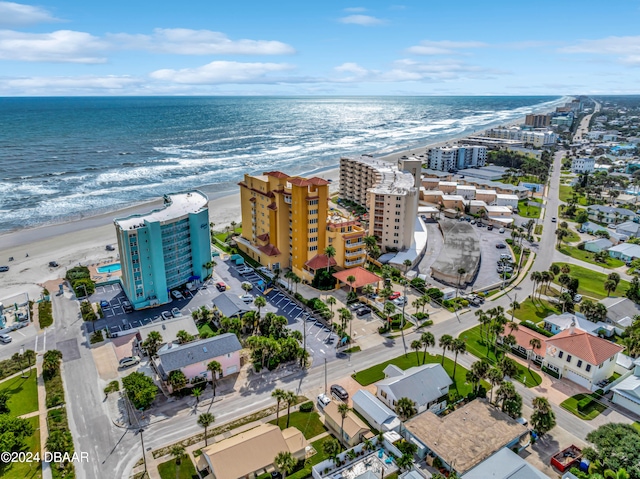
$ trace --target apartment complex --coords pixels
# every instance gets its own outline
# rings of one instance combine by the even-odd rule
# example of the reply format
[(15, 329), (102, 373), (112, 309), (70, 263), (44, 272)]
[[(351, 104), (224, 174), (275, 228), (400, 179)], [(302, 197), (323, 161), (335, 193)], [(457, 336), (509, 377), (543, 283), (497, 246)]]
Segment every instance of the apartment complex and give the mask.
[(189, 282), (203, 279), (210, 273), (205, 266), (211, 259), (211, 245), (207, 196), (197, 190), (184, 193), (165, 195), (163, 207), (142, 215), (135, 215), (113, 220), (116, 228), (122, 275), (121, 280), (123, 289), (135, 310), (169, 302), (169, 290), (182, 286)]
[(551, 145), (557, 143), (558, 135), (550, 131), (543, 132), (522, 130), (518, 128), (497, 128), (488, 130), (485, 132), (485, 136), (491, 138), (520, 141), (525, 144), (531, 144), (535, 147), (541, 147), (547, 145)]
[(571, 171), (574, 173), (585, 173), (585, 172), (589, 173), (594, 172), (595, 168), (595, 158), (575, 158), (572, 160)]
[(440, 171), (451, 171), (468, 168), (473, 168), (485, 165), (487, 157), (487, 150), (486, 146), (459, 145), (455, 146), (449, 146), (430, 148), (427, 151), (427, 158), (428, 168)]
[(530, 126), (534, 128), (545, 128), (550, 126), (551, 122), (551, 115), (545, 114), (528, 114), (525, 118), (525, 125)]
[[(261, 264), (271, 269), (290, 268), (300, 277), (310, 282), (317, 269), (333, 266), (348, 268), (364, 264), (366, 256), (363, 239), (365, 232), (358, 222), (350, 221), (336, 213), (329, 214), (328, 202), (329, 196), (329, 182), (321, 178), (291, 177), (281, 172), (273, 171), (258, 175), (245, 174), (243, 181), (239, 183), (241, 196), (242, 226), (242, 235), (237, 241), (240, 249)], [(328, 258), (322, 253), (329, 244), (337, 250), (334, 258)]]
[[(388, 162), (377, 160), (367, 156), (356, 158), (340, 158), (340, 197), (357, 203), (367, 208), (369, 212), (369, 234), (378, 237), (380, 246), (386, 251), (407, 250), (414, 240), (415, 221), (417, 214), (417, 210), (419, 190), (419, 169), (415, 172), (415, 176), (407, 171), (402, 171)], [(407, 167), (413, 166), (412, 160), (405, 160), (400, 159), (401, 168), (408, 161)]]

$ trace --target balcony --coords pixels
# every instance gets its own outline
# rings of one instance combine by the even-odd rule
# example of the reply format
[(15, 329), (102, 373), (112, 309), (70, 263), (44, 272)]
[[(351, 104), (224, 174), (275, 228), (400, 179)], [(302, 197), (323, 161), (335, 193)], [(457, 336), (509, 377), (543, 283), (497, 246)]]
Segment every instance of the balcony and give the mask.
[(354, 266), (362, 264), (365, 262), (365, 258), (363, 257), (361, 258), (350, 261), (346, 261), (345, 264), (345, 266), (349, 267), (350, 266)]
[(284, 195), (284, 202), (287, 204), (291, 205), (292, 201), (291, 197), (292, 196)]
[(365, 244), (364, 241), (357, 241), (359, 242), (351, 243), (345, 243), (345, 247), (348, 248), (356, 247), (358, 246), (362, 246)]
[(365, 251), (361, 249), (360, 250), (352, 251), (347, 251), (346, 250), (345, 255), (347, 258), (361, 256), (365, 254)]

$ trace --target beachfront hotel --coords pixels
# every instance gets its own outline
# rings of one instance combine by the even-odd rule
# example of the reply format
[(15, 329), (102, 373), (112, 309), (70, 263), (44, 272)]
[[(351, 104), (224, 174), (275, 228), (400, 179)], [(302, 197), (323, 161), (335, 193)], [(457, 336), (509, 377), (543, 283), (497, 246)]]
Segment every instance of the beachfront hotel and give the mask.
[(427, 163), (429, 169), (440, 171), (451, 171), (485, 166), (487, 157), (487, 148), (484, 146), (462, 145), (450, 146), (445, 146), (435, 147), (427, 149)]
[(508, 140), (514, 140), (519, 141), (525, 144), (532, 144), (535, 148), (540, 148), (547, 145), (552, 145), (556, 143), (558, 139), (558, 135), (551, 131), (545, 131), (543, 132), (524, 130), (517, 128), (497, 128), (493, 129), (490, 129), (485, 132), (485, 136), (489, 138)]
[(369, 215), (369, 235), (376, 236), (382, 249), (386, 251), (400, 251), (409, 249), (414, 241), (415, 222), (418, 212), (418, 200), (420, 180), (420, 162), (415, 159), (399, 159), (399, 168), (389, 162), (374, 159), (365, 155), (357, 158), (340, 158), (340, 197), (352, 201), (368, 209)]
[(202, 280), (210, 273), (204, 265), (211, 261), (211, 245), (207, 196), (198, 190), (188, 192), (165, 195), (163, 206), (146, 214), (131, 216), (114, 220), (117, 236), (122, 275), (121, 280), (124, 291), (135, 309), (156, 306), (170, 301), (170, 290), (184, 285), (189, 282)]
[[(363, 240), (365, 232), (358, 222), (345, 218), (336, 211), (329, 211), (329, 182), (319, 177), (306, 178), (292, 177), (276, 170), (258, 175), (245, 174), (243, 181), (239, 183), (242, 215), (242, 236), (236, 240), (239, 248), (250, 257), (272, 270), (289, 268), (303, 280), (311, 281), (316, 270), (332, 266), (343, 269), (364, 265), (366, 254)], [(329, 244), (335, 248), (336, 254), (332, 259), (322, 254)]]

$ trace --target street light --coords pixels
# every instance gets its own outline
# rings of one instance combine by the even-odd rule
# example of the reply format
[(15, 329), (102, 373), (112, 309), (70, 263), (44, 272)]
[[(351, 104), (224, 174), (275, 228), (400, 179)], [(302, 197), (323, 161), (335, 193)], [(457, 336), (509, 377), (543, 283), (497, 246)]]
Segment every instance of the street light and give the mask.
[(147, 474), (147, 467), (145, 451), (143, 437), (144, 428), (140, 428), (138, 431), (140, 435), (142, 448), (142, 453), (144, 466), (143, 477)]

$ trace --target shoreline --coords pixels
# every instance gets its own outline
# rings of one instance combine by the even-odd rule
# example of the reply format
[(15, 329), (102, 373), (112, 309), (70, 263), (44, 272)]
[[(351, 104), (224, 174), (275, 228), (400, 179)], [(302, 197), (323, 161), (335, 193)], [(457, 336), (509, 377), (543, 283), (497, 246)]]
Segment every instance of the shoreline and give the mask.
[[(3, 299), (27, 291), (30, 297), (38, 297), (41, 290), (39, 284), (62, 277), (67, 268), (81, 264), (88, 264), (106, 261), (117, 261), (117, 251), (106, 251), (105, 245), (117, 243), (113, 219), (147, 212), (162, 205), (162, 198), (138, 203), (122, 208), (89, 216), (51, 224), (16, 230), (0, 235), (0, 264), (9, 266), (11, 271), (0, 274), (0, 288), (3, 292)], [(209, 218), (214, 224), (214, 230), (221, 230), (232, 222), (241, 222), (241, 213), (238, 189), (215, 192), (216, 184), (211, 185), (202, 185), (198, 188), (206, 193), (209, 198)], [(427, 148), (460, 142), (467, 137), (497, 126), (510, 126), (524, 123), (524, 116), (520, 118), (490, 126), (483, 129), (420, 146), (413, 146), (375, 156), (384, 161), (396, 161), (400, 156), (424, 153)], [(332, 180), (331, 193), (337, 190), (339, 183), (339, 163), (299, 173), (300, 177), (313, 175)], [(49, 261), (56, 261), (61, 265), (57, 268), (48, 268)], [(8, 257), (14, 257), (13, 261), (9, 262)]]

